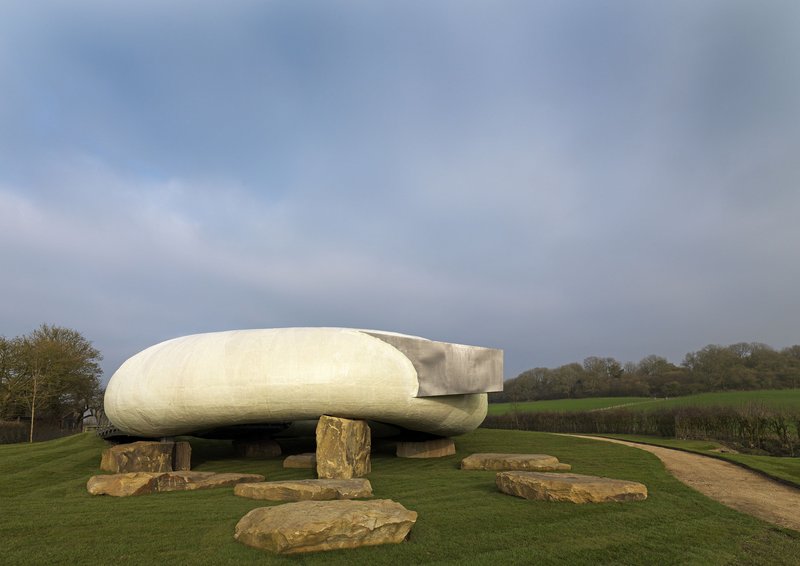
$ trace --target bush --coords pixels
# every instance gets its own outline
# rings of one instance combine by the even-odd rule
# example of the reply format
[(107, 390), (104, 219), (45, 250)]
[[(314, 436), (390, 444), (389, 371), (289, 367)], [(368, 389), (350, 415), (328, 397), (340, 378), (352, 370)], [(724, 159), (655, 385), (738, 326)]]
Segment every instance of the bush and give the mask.
[(647, 412), (618, 409), (598, 411), (546, 413), (526, 412), (487, 416), (482, 426), (488, 428), (514, 429), (564, 433), (623, 434), (649, 435), (682, 439), (715, 440), (732, 444), (746, 451), (760, 451), (779, 456), (794, 456), (800, 449), (800, 413), (781, 410), (758, 404), (749, 404), (742, 407), (676, 407)]
[(25, 423), (12, 422), (4, 421), (0, 421), (0, 444), (7, 444), (23, 442), (27, 439), (28, 428)]
[[(10, 444), (15, 443), (28, 442), (29, 438), (29, 423), (22, 421), (0, 421), (0, 444)], [(57, 424), (45, 422), (41, 423), (37, 420), (36, 426), (34, 430), (34, 441), (44, 441), (71, 435), (81, 431), (79, 429), (62, 428)]]

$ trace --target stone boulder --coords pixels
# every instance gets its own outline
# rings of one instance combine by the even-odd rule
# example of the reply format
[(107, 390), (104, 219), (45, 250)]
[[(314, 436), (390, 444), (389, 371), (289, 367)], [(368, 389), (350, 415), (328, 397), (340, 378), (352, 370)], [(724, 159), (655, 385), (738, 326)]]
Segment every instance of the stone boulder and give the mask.
[(532, 471), (540, 471), (544, 472), (555, 471), (567, 471), (571, 469), (571, 465), (560, 463), (555, 456), (540, 454), (511, 454), (489, 453), (477, 453), (464, 458), (461, 463), (461, 469), (465, 470)]
[(175, 441), (172, 457), (172, 469), (175, 471), (187, 471), (191, 470), (191, 446), (189, 442), (183, 441)]
[(234, 539), (249, 546), (283, 554), (310, 552), (404, 542), (417, 519), (417, 513), (406, 509), (400, 504), (390, 500), (368, 501), (304, 501), (254, 509), (244, 516), (235, 527)]
[(396, 456), (404, 458), (435, 458), (449, 456), (456, 454), (455, 444), (451, 438), (443, 438), (423, 441), (401, 441), (397, 443)]
[(120, 444), (103, 450), (101, 461), (101, 470), (116, 473), (143, 472), (165, 472), (173, 470), (172, 456), (174, 447), (174, 442), (139, 441), (127, 444)]
[(202, 489), (207, 489), (221, 487), (227, 487), (247, 482), (257, 482), (265, 480), (264, 476), (257, 474), (223, 473), (188, 471), (177, 471), (161, 475), (157, 480), (158, 488), (158, 492), (181, 491), (188, 491)]
[(281, 449), (279, 444), (274, 440), (270, 438), (263, 438), (259, 439), (238, 439), (233, 441), (234, 451), (238, 457), (249, 458), (273, 458), (281, 455)]
[(563, 501), (575, 503), (593, 503), (643, 500), (647, 498), (647, 489), (645, 485), (637, 482), (569, 473), (554, 473), (511, 471), (496, 474), (496, 485), (501, 492), (524, 498), (551, 501)]
[(286, 457), (283, 463), (283, 468), (306, 469), (316, 469), (316, 453), (303, 453), (301, 454), (291, 455)]
[(242, 483), (235, 486), (233, 494), (253, 499), (276, 501), (327, 500), (362, 498), (372, 497), (372, 489), (369, 481), (361, 478), (343, 480), (331, 479), (317, 479), (252, 483)]
[(319, 478), (330, 479), (348, 479), (356, 477), (362, 477), (371, 471), (371, 463), (370, 459), (371, 441), (370, 429), (365, 421), (356, 420), (327, 416), (322, 416), (319, 420), (316, 430), (316, 448), (317, 474)]
[(93, 495), (106, 495), (121, 497), (171, 491), (187, 491), (229, 486), (244, 482), (256, 482), (264, 480), (264, 476), (256, 474), (246, 474), (178, 471), (180, 472), (141, 472), (99, 475), (91, 477), (87, 483), (87, 491)]
[(93, 495), (109, 495), (117, 497), (121, 497), (150, 494), (156, 492), (158, 487), (157, 480), (161, 473), (153, 472), (133, 472), (129, 473), (98, 475), (94, 476), (89, 479), (87, 483), (87, 491)]

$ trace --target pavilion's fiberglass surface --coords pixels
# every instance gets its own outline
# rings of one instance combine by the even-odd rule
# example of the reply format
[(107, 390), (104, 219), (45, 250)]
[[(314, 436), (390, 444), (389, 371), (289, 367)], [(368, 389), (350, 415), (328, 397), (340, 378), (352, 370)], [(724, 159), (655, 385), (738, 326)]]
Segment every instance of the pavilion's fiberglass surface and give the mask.
[(105, 394), (105, 411), (114, 426), (132, 435), (151, 437), (178, 435), (235, 425), (281, 423), (317, 418), (324, 414), (382, 422), (425, 433), (448, 436), (466, 433), (476, 428), (486, 416), (487, 392), (502, 390), (502, 350), (431, 341), (395, 333), (339, 328), (285, 328), (229, 331), (185, 336), (157, 344), (129, 358), (111, 378)]

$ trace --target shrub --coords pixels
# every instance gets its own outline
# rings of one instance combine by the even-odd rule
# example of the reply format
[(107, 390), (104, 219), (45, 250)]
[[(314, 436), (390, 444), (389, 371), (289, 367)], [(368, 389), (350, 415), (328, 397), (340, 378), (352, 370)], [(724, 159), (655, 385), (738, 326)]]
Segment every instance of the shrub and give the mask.
[[(26, 442), (29, 440), (29, 424), (24, 421), (0, 421), (0, 444), (8, 444)], [(80, 429), (74, 428), (63, 428), (57, 424), (45, 422), (40, 423), (37, 419), (37, 427), (34, 432), (34, 441), (42, 441), (49, 440), (66, 436), (80, 432)]]
[(800, 413), (771, 408), (760, 404), (749, 404), (742, 407), (676, 407), (647, 412), (622, 409), (595, 411), (546, 413), (526, 412), (487, 416), (482, 426), (488, 428), (514, 429), (564, 433), (626, 434), (650, 435), (683, 439), (714, 440), (733, 444), (742, 450), (761, 451), (778, 456), (794, 456), (800, 446)]

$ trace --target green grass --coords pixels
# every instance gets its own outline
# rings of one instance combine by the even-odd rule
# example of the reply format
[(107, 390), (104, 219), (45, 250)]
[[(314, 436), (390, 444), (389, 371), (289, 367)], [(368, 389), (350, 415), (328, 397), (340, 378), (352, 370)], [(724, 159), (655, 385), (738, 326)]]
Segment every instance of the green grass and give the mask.
[[(787, 389), (783, 390), (764, 390), (703, 393), (689, 396), (669, 398), (624, 397), (588, 398), (521, 402), (516, 404), (516, 411), (525, 412), (560, 412), (585, 411), (617, 407), (635, 410), (649, 410), (682, 406), (741, 406), (750, 403), (762, 403), (769, 406), (796, 410), (800, 410), (800, 389)], [(489, 414), (503, 414), (513, 411), (515, 407), (514, 403), (495, 403), (489, 405)]]
[(763, 473), (800, 488), (800, 457), (779, 457), (743, 454), (734, 454), (718, 452), (723, 445), (714, 441), (682, 440), (649, 436), (622, 434), (609, 434), (600, 436), (683, 450), (697, 453), (733, 462)]
[(643, 403), (653, 403), (654, 399), (647, 397), (598, 397), (596, 398), (566, 399), (521, 402), (515, 403), (495, 403), (489, 404), (488, 411), (489, 415), (504, 414), (516, 410), (520, 412), (555, 412), (586, 411), (621, 406), (626, 406)]
[(657, 402), (635, 407), (644, 409), (673, 407), (678, 406), (743, 406), (749, 403), (758, 403), (777, 408), (800, 410), (800, 389), (786, 389), (784, 390), (764, 390), (719, 392), (705, 393), (688, 396), (658, 400)]
[[(104, 442), (88, 434), (37, 444), (0, 446), (0, 562), (7, 564), (183, 564), (532, 564), (795, 564), (800, 552), (800, 533), (767, 524), (729, 509), (689, 489), (669, 475), (655, 455), (623, 446), (541, 433), (481, 429), (457, 439), (457, 456), (428, 460), (397, 459), (389, 451), (374, 453), (371, 480), (376, 498), (391, 498), (420, 514), (408, 543), (291, 557), (276, 556), (236, 543), (232, 537), (236, 522), (248, 511), (267, 503), (233, 496), (232, 488), (120, 498), (88, 495), (84, 486), (89, 476), (97, 473)], [(647, 501), (593, 505), (528, 501), (499, 493), (494, 486), (494, 472), (470, 472), (457, 469), (460, 459), (473, 452), (549, 453), (572, 465), (575, 472), (642, 481), (651, 492)], [(312, 477), (312, 470), (283, 470), (280, 460), (235, 460), (227, 443), (193, 440), (195, 470), (263, 473), (271, 480)]]

